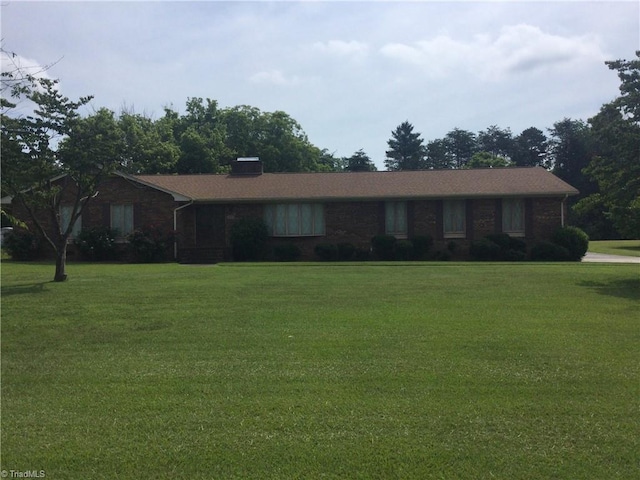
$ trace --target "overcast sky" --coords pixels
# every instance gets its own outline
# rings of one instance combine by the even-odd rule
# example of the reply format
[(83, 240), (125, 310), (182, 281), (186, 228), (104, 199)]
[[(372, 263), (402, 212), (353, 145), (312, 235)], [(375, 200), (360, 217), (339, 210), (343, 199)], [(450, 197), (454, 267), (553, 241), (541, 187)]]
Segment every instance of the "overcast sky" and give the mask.
[(3, 0), (0, 6), (3, 48), (19, 54), (24, 65), (56, 63), (47, 74), (60, 79), (62, 92), (72, 99), (93, 94), (92, 108), (106, 107), (118, 113), (125, 107), (158, 119), (167, 105), (182, 113), (188, 97), (214, 98), (222, 108), (247, 104), (265, 111), (283, 110), (299, 122), (313, 144), (341, 156), (349, 156), (362, 147), (382, 170), (387, 142), (394, 128), (407, 119), (426, 141), (441, 138), (456, 126), (476, 133), (492, 125), (511, 128), (514, 135), (531, 126), (545, 130), (564, 117), (586, 120), (618, 94), (618, 77), (603, 64), (606, 59), (631, 58), (640, 47), (640, 1), (494, 2), (321, 2), (317, 1), (237, 2), (32, 2)]

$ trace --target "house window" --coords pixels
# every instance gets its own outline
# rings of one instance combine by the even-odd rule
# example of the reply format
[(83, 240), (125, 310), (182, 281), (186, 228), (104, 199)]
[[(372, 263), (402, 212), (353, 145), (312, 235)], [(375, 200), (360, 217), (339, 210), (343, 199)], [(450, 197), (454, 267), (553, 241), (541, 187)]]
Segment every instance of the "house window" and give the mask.
[(502, 204), (502, 228), (503, 232), (513, 236), (524, 236), (525, 232), (525, 214), (524, 199), (503, 199)]
[(458, 200), (445, 200), (443, 203), (443, 233), (445, 238), (464, 238), (466, 235), (465, 229), (466, 219), (465, 215), (466, 203), (464, 199)]
[(324, 209), (322, 204), (306, 204), (273, 204), (265, 206), (264, 217), (271, 236), (316, 236), (325, 235)]
[(386, 234), (398, 237), (407, 237), (407, 204), (403, 201), (399, 201), (395, 202), (385, 202), (385, 230)]
[[(65, 206), (60, 206), (60, 223), (61, 233), (65, 233), (70, 223), (73, 211), (73, 206)], [(76, 220), (72, 228), (71, 237), (76, 237), (80, 233), (81, 229), (81, 225), (82, 221), (80, 215)]]
[(134, 228), (133, 215), (133, 205), (129, 204), (111, 204), (111, 216), (110, 225), (111, 229), (116, 230), (119, 236), (125, 236), (133, 232)]

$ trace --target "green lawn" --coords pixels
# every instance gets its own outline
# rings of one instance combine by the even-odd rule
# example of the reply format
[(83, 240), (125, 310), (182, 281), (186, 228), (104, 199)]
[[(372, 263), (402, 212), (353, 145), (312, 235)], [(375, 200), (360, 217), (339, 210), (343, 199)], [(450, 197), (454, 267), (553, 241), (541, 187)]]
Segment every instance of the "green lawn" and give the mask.
[(640, 257), (640, 240), (610, 240), (606, 241), (589, 241), (589, 250), (590, 252), (607, 254), (629, 256), (636, 256)]
[(308, 264), (188, 266), (70, 264), (68, 283), (52, 284), (53, 266), (2, 262), (2, 470), (45, 470), (47, 479), (217, 479), (234, 478), (267, 479), (321, 478), (350, 479), (637, 479), (640, 456), (640, 384), (639, 339), (640, 278), (637, 265), (563, 264), (380, 264), (346, 265)]

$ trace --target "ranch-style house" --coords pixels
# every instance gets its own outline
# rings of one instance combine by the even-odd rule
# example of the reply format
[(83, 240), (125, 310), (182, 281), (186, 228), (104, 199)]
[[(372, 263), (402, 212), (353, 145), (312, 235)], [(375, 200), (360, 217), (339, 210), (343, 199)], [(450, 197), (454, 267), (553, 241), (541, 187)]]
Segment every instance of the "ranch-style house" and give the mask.
[[(372, 236), (387, 234), (403, 239), (429, 235), (434, 239), (434, 249), (444, 249), (452, 241), (457, 242), (460, 252), (467, 252), (471, 242), (491, 233), (503, 233), (522, 238), (529, 246), (549, 238), (566, 221), (566, 197), (579, 193), (576, 189), (541, 167), (523, 167), (480, 169), (327, 173), (264, 173), (259, 158), (234, 160), (230, 174), (166, 175), (131, 175), (118, 173), (105, 180), (74, 227), (74, 231), (93, 226), (107, 226), (118, 230), (123, 239), (135, 229), (150, 225), (177, 233), (172, 255), (177, 261), (187, 263), (211, 263), (233, 260), (230, 235), (232, 224), (243, 217), (260, 217), (268, 225), (270, 245), (295, 244), (300, 250), (302, 259), (314, 260), (314, 247), (320, 243), (350, 243), (361, 250), (370, 248)], [(70, 206), (62, 204), (60, 216), (69, 216)], [(19, 216), (18, 205), (13, 205), (13, 211)]]

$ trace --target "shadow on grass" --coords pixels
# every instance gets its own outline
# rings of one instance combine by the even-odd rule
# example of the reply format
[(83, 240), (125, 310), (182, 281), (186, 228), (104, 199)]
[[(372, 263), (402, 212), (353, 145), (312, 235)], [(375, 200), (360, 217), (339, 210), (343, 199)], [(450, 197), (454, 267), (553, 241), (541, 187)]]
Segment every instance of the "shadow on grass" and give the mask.
[(578, 283), (578, 285), (589, 288), (600, 294), (610, 296), (635, 300), (640, 300), (640, 278), (617, 280), (608, 283), (591, 281), (583, 281)]
[(45, 285), (52, 282), (40, 282), (38, 283), (22, 284), (18, 285), (8, 286), (2, 286), (0, 291), (2, 296), (7, 296), (25, 294), (32, 294), (41, 293), (46, 292)]

